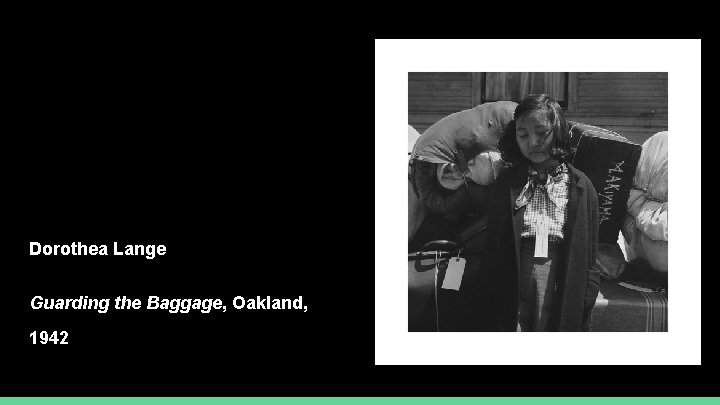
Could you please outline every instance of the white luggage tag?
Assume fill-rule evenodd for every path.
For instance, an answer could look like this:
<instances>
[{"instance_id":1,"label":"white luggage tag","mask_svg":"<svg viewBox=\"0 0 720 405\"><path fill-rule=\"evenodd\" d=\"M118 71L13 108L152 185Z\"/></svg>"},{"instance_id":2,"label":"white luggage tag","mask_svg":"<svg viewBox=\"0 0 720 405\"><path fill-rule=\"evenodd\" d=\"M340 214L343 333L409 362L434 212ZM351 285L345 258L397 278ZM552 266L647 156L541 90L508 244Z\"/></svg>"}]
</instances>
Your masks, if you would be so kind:
<instances>
[{"instance_id":1,"label":"white luggage tag","mask_svg":"<svg viewBox=\"0 0 720 405\"><path fill-rule=\"evenodd\" d=\"M442 286L443 289L452 289L458 291L460 287L466 261L465 259L459 257L450 258Z\"/></svg>"},{"instance_id":2,"label":"white luggage tag","mask_svg":"<svg viewBox=\"0 0 720 405\"><path fill-rule=\"evenodd\" d=\"M536 240L534 257L546 258L548 254L549 221L546 215L540 215L537 220L536 225Z\"/></svg>"}]
</instances>

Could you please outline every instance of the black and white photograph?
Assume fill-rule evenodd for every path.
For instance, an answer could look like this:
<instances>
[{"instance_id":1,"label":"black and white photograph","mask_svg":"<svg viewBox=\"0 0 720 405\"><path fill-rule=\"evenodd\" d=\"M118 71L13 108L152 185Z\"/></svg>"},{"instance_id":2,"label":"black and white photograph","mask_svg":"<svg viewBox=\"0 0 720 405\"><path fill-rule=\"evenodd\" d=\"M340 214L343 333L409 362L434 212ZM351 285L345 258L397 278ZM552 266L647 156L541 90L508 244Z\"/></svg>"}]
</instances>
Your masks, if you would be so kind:
<instances>
[{"instance_id":1,"label":"black and white photograph","mask_svg":"<svg viewBox=\"0 0 720 405\"><path fill-rule=\"evenodd\" d=\"M668 328L668 73L662 72L408 72L408 331L629 332L667 332Z\"/></svg>"},{"instance_id":2,"label":"black and white photograph","mask_svg":"<svg viewBox=\"0 0 720 405\"><path fill-rule=\"evenodd\" d=\"M376 365L696 365L701 363L700 190L700 41L678 39L618 40L570 39L430 39L422 40L377 40L375 64L376 197L375 346ZM673 204L673 243L669 244L669 205ZM408 130L407 145L400 136ZM670 130L676 141L669 147Z\"/></svg>"}]
</instances>

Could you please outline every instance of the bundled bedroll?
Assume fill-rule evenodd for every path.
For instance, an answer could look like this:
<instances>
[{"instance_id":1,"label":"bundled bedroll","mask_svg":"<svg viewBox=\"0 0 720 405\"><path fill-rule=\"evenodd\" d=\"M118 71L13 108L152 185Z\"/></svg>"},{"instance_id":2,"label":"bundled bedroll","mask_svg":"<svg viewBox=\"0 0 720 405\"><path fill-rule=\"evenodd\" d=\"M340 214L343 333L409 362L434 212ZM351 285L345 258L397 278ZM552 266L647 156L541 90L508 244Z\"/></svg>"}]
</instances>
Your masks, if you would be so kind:
<instances>
[{"instance_id":1,"label":"bundled bedroll","mask_svg":"<svg viewBox=\"0 0 720 405\"><path fill-rule=\"evenodd\" d=\"M481 185L491 185L499 174L503 166L497 144L511 120L517 103L509 101L501 101L481 104L473 108L457 112L444 117L424 131L415 144L411 157L412 177L420 197L444 191L454 191L469 180ZM429 208L443 214L456 208L451 206L441 208L430 206ZM416 178L429 175L433 177L433 182ZM434 190L437 184L443 189Z\"/></svg>"},{"instance_id":2,"label":"bundled bedroll","mask_svg":"<svg viewBox=\"0 0 720 405\"><path fill-rule=\"evenodd\" d=\"M655 134L643 144L642 153L634 178L627 205L627 213L622 229L626 244L626 251L629 261L638 258L642 258L655 270L661 272L668 272L668 131L663 131Z\"/></svg>"}]
</instances>

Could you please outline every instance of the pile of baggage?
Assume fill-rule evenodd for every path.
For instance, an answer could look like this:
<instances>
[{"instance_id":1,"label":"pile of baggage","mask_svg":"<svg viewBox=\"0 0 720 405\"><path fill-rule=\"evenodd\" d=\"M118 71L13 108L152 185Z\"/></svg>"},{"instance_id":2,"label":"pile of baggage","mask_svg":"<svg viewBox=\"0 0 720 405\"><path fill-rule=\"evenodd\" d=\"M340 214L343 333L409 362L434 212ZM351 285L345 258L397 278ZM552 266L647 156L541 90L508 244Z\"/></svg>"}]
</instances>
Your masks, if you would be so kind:
<instances>
[{"instance_id":1,"label":"pile of baggage","mask_svg":"<svg viewBox=\"0 0 720 405\"><path fill-rule=\"evenodd\" d=\"M614 132L595 126L569 121L571 153L566 159L589 178L597 192L600 224L598 257L596 263L604 278L598 297L596 331L642 330L646 331L667 330L667 281L663 289L650 291L658 286L656 282L639 276L647 270L667 277L667 194L667 132L656 133L641 146ZM409 252L430 240L452 239L446 231L447 224L454 226L468 222L475 213L456 220L446 213L453 207L448 205L439 210L433 205L425 206L418 196L419 189L433 183L439 195L450 196L468 181L484 186L492 184L505 165L496 146L511 116L514 105L501 102L483 105L445 117L420 135L410 125L408 136L409 170ZM428 269L443 270L442 266L431 264L425 269L419 261L409 261L409 286L411 330L435 330L439 327L438 306L445 306L445 317L460 310L455 307L464 290L437 292L437 276ZM486 265L480 256L469 256L464 277L469 279ZM424 165L430 168L422 171L422 176L431 176L435 182L418 183L419 169ZM653 323L646 320L646 313L652 313ZM626 287L628 281L644 287ZM442 295L454 294L450 300Z\"/></svg>"},{"instance_id":2,"label":"pile of baggage","mask_svg":"<svg viewBox=\"0 0 720 405\"><path fill-rule=\"evenodd\" d=\"M634 262L660 272L667 272L667 251L668 229L667 225L668 197L667 178L668 172L667 131L656 133L641 146L633 143L613 132L579 123L570 122L571 129L571 143L576 150L570 161L590 178L598 195L600 213L600 242L597 265L606 278L616 278L625 271L628 262ZM618 230L623 234L619 239Z\"/></svg>"},{"instance_id":3,"label":"pile of baggage","mask_svg":"<svg viewBox=\"0 0 720 405\"><path fill-rule=\"evenodd\" d=\"M661 132L654 135L643 144L622 215L621 232L618 243L600 243L596 265L604 275L593 311L592 331L631 331L660 332L668 330L667 261L667 249L668 229L667 224L668 196L667 179L668 171L667 132Z\"/></svg>"}]
</instances>

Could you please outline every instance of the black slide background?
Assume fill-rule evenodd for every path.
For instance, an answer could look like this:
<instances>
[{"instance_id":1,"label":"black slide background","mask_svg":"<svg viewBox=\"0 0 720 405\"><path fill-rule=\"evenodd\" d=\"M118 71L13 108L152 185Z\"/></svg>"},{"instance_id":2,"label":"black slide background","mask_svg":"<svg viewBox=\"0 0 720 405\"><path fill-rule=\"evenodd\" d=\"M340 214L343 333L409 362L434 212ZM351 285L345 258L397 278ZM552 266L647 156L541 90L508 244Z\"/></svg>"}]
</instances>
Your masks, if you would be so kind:
<instances>
[{"instance_id":1,"label":"black slide background","mask_svg":"<svg viewBox=\"0 0 720 405\"><path fill-rule=\"evenodd\" d=\"M16 106L22 116L10 154L14 161L11 221L16 225L11 245L12 269L5 268L5 305L12 319L4 329L11 361L6 361L8 393L99 394L107 395L140 394L270 395L279 393L344 392L350 387L362 393L354 378L369 373L373 360L373 75L373 43L369 38L344 51L316 41L281 41L271 44L248 40L214 42L153 32L151 36L103 35L102 39L78 32L57 38L43 36L21 51L21 97ZM234 296L302 297L309 311L236 311L214 314L171 314L162 310L62 311L30 310L30 299L34 296L75 298L81 295L108 299L121 295L145 300L149 294L169 298L221 298L229 308ZM29 241L66 244L81 240L84 244L165 244L168 254L149 260L142 257L110 256L29 256ZM32 330L67 330L70 345L31 345L29 335Z\"/></svg>"},{"instance_id":2,"label":"black slide background","mask_svg":"<svg viewBox=\"0 0 720 405\"><path fill-rule=\"evenodd\" d=\"M14 125L6 133L9 168L6 172L9 229L3 270L3 395L190 395L221 396L336 395L429 395L496 396L539 395L710 395L717 390L701 381L717 363L716 348L704 345L702 367L374 367L374 44L372 33L302 38L287 36L280 39L233 38L233 30L218 27L202 32L105 30L99 20L91 31L66 27L61 31L39 33L30 29L18 33L18 57L12 59L10 114ZM303 296L309 312L233 311L216 314L170 314L165 311L32 311L28 304L34 295L49 297L113 297L222 298L229 307L234 296ZM65 244L80 241L86 244L165 244L168 254L156 258L101 256L29 256L29 241ZM70 345L31 345L29 335L32 330L68 330Z\"/></svg>"}]
</instances>

